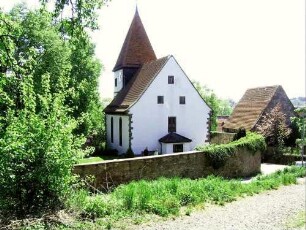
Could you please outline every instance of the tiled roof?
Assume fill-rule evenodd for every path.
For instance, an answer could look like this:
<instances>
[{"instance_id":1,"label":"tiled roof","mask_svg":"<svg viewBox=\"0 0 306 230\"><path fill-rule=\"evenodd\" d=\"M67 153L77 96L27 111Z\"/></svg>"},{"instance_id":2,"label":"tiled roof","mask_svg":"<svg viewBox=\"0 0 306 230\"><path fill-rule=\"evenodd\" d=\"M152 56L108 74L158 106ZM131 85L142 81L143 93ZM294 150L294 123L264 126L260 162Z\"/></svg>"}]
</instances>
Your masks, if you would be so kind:
<instances>
[{"instance_id":1,"label":"tiled roof","mask_svg":"<svg viewBox=\"0 0 306 230\"><path fill-rule=\"evenodd\" d=\"M123 113L127 111L140 97L145 91L169 59L172 56L167 56L144 64L139 71L129 82L126 87L121 90L116 96L113 100L104 110L104 112L109 113Z\"/></svg>"},{"instance_id":2,"label":"tiled roof","mask_svg":"<svg viewBox=\"0 0 306 230\"><path fill-rule=\"evenodd\" d=\"M273 97L277 89L282 86L277 85L277 86L262 87L256 88L248 89L243 96L234 109L232 114L224 125L223 127L227 129L234 129L245 128L246 130L250 130L253 128Z\"/></svg>"},{"instance_id":3,"label":"tiled roof","mask_svg":"<svg viewBox=\"0 0 306 230\"><path fill-rule=\"evenodd\" d=\"M156 56L150 42L143 25L138 13L137 8L134 17L124 42L120 53L114 68L113 71L115 71L124 67L139 67L143 64L152 60L156 60Z\"/></svg>"},{"instance_id":4,"label":"tiled roof","mask_svg":"<svg viewBox=\"0 0 306 230\"><path fill-rule=\"evenodd\" d=\"M192 140L176 133L172 132L170 133L169 133L163 137L159 139L159 142L164 143L182 143L191 142Z\"/></svg>"}]
</instances>

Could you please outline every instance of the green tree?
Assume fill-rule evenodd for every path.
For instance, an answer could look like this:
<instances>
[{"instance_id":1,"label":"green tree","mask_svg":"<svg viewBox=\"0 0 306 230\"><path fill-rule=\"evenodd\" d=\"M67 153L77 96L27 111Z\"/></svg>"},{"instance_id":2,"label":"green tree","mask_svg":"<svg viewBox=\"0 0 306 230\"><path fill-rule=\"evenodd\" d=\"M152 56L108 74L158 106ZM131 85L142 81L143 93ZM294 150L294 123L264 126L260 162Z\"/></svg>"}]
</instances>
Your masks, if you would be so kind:
<instances>
[{"instance_id":1,"label":"green tree","mask_svg":"<svg viewBox=\"0 0 306 230\"><path fill-rule=\"evenodd\" d=\"M69 88L73 90L69 92L66 102L73 109L72 114L74 118L80 118L80 124L76 132L89 136L94 136L104 131L104 118L102 113L103 109L102 104L99 98L98 87L98 81L101 70L101 65L94 55L94 46L91 42L87 34L83 34L75 38L71 38L69 42L71 49L70 63L73 65L69 75Z\"/></svg>"},{"instance_id":2,"label":"green tree","mask_svg":"<svg viewBox=\"0 0 306 230\"><path fill-rule=\"evenodd\" d=\"M233 111L233 107L235 103L236 102L234 102L230 99L219 99L219 111L218 116L227 116L231 115L232 111Z\"/></svg>"},{"instance_id":3,"label":"green tree","mask_svg":"<svg viewBox=\"0 0 306 230\"><path fill-rule=\"evenodd\" d=\"M74 35L74 32L78 33L77 29L81 29L81 31L86 28L93 30L98 29L98 25L97 22L98 16L97 12L102 6L108 2L108 0L52 0L54 1L46 0L39 0L44 5L48 4L49 7L54 9L53 12L53 16L56 20L64 21L63 28L69 27Z\"/></svg>"},{"instance_id":4,"label":"green tree","mask_svg":"<svg viewBox=\"0 0 306 230\"><path fill-rule=\"evenodd\" d=\"M297 115L296 117L291 117L293 135L292 139L294 139L295 143L301 146L301 145L305 146L306 145L305 136L306 117L306 107L303 107L296 109L295 112Z\"/></svg>"},{"instance_id":5,"label":"green tree","mask_svg":"<svg viewBox=\"0 0 306 230\"><path fill-rule=\"evenodd\" d=\"M6 108L4 111L8 109L18 110L24 108L24 101L21 95L21 86L23 82L29 75L33 76L34 87L33 89L36 94L41 94L43 90L42 85L42 76L47 73L50 77L50 92L55 93L65 91L68 85L68 77L71 70L70 57L70 50L67 41L63 40L58 30L58 26L52 22L51 14L43 9L32 12L28 11L24 6L17 6L8 14L0 12L1 24L0 45L0 51L6 58L0 59L0 64L2 71L0 73L2 81L2 92L6 95L7 101L1 105Z\"/></svg>"},{"instance_id":6,"label":"green tree","mask_svg":"<svg viewBox=\"0 0 306 230\"><path fill-rule=\"evenodd\" d=\"M50 13L44 7L35 11L30 11L22 6L18 6L8 13L0 12L0 139L0 217L13 214L21 217L31 213L38 213L47 209L54 210L61 207L63 201L68 194L73 178L71 169L77 158L87 153L80 147L86 140L81 136L93 133L94 128L100 132L103 128L103 117L97 91L98 77L100 73L101 66L94 56L94 48L87 34L86 29L94 27L95 20L94 15L98 0L82 1L54 1L65 6L70 2L77 3L76 8L72 8L78 11L75 17L70 18L58 17L65 10L59 6L55 6L55 11ZM96 128L96 123L101 126Z\"/></svg>"},{"instance_id":7,"label":"green tree","mask_svg":"<svg viewBox=\"0 0 306 230\"><path fill-rule=\"evenodd\" d=\"M219 99L215 93L205 85L203 86L199 83L201 82L193 81L193 82L193 83L195 87L201 96L212 110L211 118L211 130L209 131L216 131L217 127L217 116L226 115L230 115L232 111L232 107L230 104L230 100L225 100Z\"/></svg>"},{"instance_id":8,"label":"green tree","mask_svg":"<svg viewBox=\"0 0 306 230\"><path fill-rule=\"evenodd\" d=\"M76 27L75 22L73 25L65 19L58 21L54 21L54 14L47 11L43 8L33 12L28 11L24 6L17 6L8 14L1 13L1 32L0 36L1 42L0 50L1 54L0 65L2 70L0 74L7 76L10 75L1 85L5 85L8 98L12 100L12 105L16 105L16 108L22 108L22 101L20 97L20 84L25 76L29 74L33 75L34 79L34 90L37 94L41 92L41 76L47 73L50 75L51 85L51 92L67 91L65 102L71 109L69 114L79 120L78 125L74 131L78 134L83 134L87 136L98 137L100 142L103 142L104 124L104 117L102 112L103 108L99 98L98 89L98 80L101 70L101 65L94 55L94 45L92 44L83 24ZM96 112L100 109L100 113Z\"/></svg>"},{"instance_id":9,"label":"green tree","mask_svg":"<svg viewBox=\"0 0 306 230\"><path fill-rule=\"evenodd\" d=\"M84 134L94 140L94 142L103 141L104 136L104 116L101 111L103 110L103 105L100 101L98 91L98 80L102 67L99 61L95 57L94 51L95 47L91 41L87 31L98 29L97 16L97 12L108 0L72 0L68 1L56 0L57 1L39 0L43 4L52 4L54 9L53 14L53 18L58 21L60 27L60 31L63 37L68 40L69 46L71 51L70 62L72 66L69 77L69 87L71 90L67 98L66 103L73 109L71 115L75 118L79 119L79 125L75 131L78 133Z\"/></svg>"},{"instance_id":10,"label":"green tree","mask_svg":"<svg viewBox=\"0 0 306 230\"><path fill-rule=\"evenodd\" d=\"M23 217L29 214L38 214L43 211L48 210L54 210L62 207L62 202L69 193L73 178L71 169L77 158L86 153L81 150L82 139L73 135L73 131L77 123L67 115L68 108L63 105L65 94L61 92L54 94L50 94L50 79L49 75L43 75L43 84L44 92L39 95L35 94L34 89L33 78L29 75L22 83L22 99L24 103L24 108L14 111L9 109L7 118L8 126L3 130L0 142L0 217L10 217L15 214L18 217ZM38 100L40 104L39 114L37 112Z\"/></svg>"}]
</instances>

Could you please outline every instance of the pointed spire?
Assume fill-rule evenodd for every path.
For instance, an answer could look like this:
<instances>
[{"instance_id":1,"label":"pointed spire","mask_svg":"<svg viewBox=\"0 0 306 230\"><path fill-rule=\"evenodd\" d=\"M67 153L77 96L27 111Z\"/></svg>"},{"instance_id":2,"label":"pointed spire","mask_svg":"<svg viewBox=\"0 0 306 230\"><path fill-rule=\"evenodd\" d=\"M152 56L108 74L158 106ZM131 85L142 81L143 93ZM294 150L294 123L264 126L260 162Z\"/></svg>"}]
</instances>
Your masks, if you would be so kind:
<instances>
[{"instance_id":1,"label":"pointed spire","mask_svg":"<svg viewBox=\"0 0 306 230\"><path fill-rule=\"evenodd\" d=\"M128 68L136 68L149 61L156 60L156 56L150 42L143 25L139 15L137 6L136 4L136 8L133 20L131 24L120 53L115 66L113 70L114 71L127 67Z\"/></svg>"}]
</instances>

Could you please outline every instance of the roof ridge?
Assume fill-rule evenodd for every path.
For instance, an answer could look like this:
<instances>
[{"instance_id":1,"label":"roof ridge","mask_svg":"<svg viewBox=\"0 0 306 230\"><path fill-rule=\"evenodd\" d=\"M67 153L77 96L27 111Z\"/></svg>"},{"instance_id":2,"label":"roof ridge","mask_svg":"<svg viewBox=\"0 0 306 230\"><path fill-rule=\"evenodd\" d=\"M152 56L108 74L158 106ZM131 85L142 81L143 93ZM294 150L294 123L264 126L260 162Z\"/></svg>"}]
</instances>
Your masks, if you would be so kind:
<instances>
[{"instance_id":1,"label":"roof ridge","mask_svg":"<svg viewBox=\"0 0 306 230\"><path fill-rule=\"evenodd\" d=\"M272 85L270 86L262 86L250 88L247 88L247 90L257 89L270 88L277 88L282 85Z\"/></svg>"}]
</instances>

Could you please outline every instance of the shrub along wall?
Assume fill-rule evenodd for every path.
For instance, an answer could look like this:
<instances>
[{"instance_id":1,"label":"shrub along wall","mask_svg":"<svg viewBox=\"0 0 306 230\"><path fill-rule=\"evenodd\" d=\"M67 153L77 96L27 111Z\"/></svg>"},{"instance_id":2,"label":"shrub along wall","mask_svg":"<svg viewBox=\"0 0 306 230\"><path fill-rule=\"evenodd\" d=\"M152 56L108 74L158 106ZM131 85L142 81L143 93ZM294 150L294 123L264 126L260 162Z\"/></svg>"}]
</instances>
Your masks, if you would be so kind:
<instances>
[{"instance_id":1,"label":"shrub along wall","mask_svg":"<svg viewBox=\"0 0 306 230\"><path fill-rule=\"evenodd\" d=\"M295 164L296 161L301 161L301 155L296 155L288 153L283 154L285 153L279 152L279 150L275 147L268 147L262 154L262 162L268 163L279 164L290 165ZM304 154L304 159L306 159L306 157Z\"/></svg>"},{"instance_id":2,"label":"shrub along wall","mask_svg":"<svg viewBox=\"0 0 306 230\"><path fill-rule=\"evenodd\" d=\"M246 144L239 144L234 147L229 148L226 153L222 152L219 159L215 153L211 148L207 152L203 151L197 151L171 154L154 156L131 158L133 159L125 159L106 161L99 163L78 164L74 168L74 173L78 174L82 177L93 175L95 178L93 184L93 186L99 189L105 189L135 180L144 179L155 179L159 177L186 177L194 179L213 174L225 177L243 177L253 175L260 172L261 154L261 149L259 148L252 149ZM239 141L245 138L242 138L237 142L242 143L244 142Z\"/></svg>"}]
</instances>

